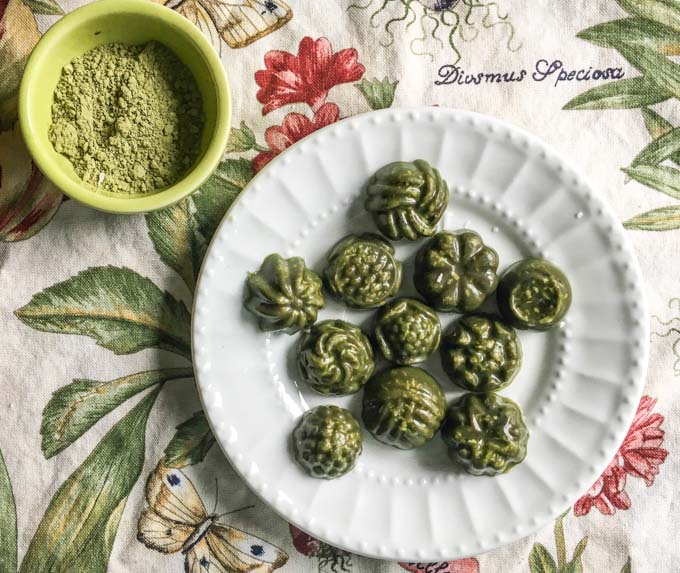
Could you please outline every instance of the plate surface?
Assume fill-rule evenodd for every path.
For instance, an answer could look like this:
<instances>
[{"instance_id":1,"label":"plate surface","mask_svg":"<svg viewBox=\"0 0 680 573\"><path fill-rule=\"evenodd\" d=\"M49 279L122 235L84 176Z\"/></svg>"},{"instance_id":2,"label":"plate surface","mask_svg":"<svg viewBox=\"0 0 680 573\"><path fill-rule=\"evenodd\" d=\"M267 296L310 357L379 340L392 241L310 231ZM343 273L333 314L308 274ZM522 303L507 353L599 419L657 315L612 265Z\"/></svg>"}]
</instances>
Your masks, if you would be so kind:
<instances>
[{"instance_id":1,"label":"plate surface","mask_svg":"<svg viewBox=\"0 0 680 573\"><path fill-rule=\"evenodd\" d=\"M385 110L351 118L316 132L275 159L249 185L224 219L206 255L195 299L193 331L194 364L203 404L219 444L251 488L287 520L332 545L376 558L423 562L453 559L486 551L528 534L558 515L589 488L612 458L632 420L642 390L648 355L648 324L640 271L620 223L584 181L539 139L497 120L466 112L432 108L409 110ZM289 435L302 412L321 403L335 403L360 414L361 394L345 398L325 398L309 391L294 369L295 336L262 334L242 305L244 279L270 253L302 256L315 270L322 271L326 252L345 234L375 229L362 204L359 191L370 175L387 162L423 158L438 168L451 187L450 201L440 229L474 228L500 254L500 272L521 257L543 256L562 268L573 285L573 305L563 325L550 333L520 332L525 358L519 377L502 393L521 403L531 433L526 460L506 475L492 478L463 475L449 460L439 435L420 450L406 452L380 445L364 430L364 451L354 471L335 482L308 478L289 456ZM319 320L337 317L368 327L374 313L350 310L332 302L319 314ZM416 294L412 284L413 254L422 243L396 245L398 256L406 262L403 294ZM449 400L460 393L446 378L436 356L423 365L438 378ZM439 313L445 330L458 315Z\"/></svg>"}]
</instances>

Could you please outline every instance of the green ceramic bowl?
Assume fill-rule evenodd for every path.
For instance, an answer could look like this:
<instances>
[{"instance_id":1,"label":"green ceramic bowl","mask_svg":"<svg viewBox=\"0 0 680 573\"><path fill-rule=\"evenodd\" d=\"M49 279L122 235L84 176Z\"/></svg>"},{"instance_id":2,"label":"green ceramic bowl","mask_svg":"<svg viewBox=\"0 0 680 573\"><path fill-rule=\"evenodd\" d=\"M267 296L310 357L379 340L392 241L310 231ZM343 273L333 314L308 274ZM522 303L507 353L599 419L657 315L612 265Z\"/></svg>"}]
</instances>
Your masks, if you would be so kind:
<instances>
[{"instance_id":1,"label":"green ceramic bowl","mask_svg":"<svg viewBox=\"0 0 680 573\"><path fill-rule=\"evenodd\" d=\"M49 29L34 49L27 63L21 85L19 99L19 114L22 134L29 150L40 170L59 188L71 197L97 209L118 213L136 213L156 210L176 203L200 187L216 168L224 152L229 135L231 118L231 98L225 71L217 53L210 43L193 24L172 10L151 2L136 0L102 0L72 11ZM203 98L205 124L199 157L184 178L171 187L146 195L121 195L97 190L80 179L67 159L55 151L48 137L53 95L64 65L98 45L115 42L141 44L156 40L172 50L193 73Z\"/></svg>"}]
</instances>

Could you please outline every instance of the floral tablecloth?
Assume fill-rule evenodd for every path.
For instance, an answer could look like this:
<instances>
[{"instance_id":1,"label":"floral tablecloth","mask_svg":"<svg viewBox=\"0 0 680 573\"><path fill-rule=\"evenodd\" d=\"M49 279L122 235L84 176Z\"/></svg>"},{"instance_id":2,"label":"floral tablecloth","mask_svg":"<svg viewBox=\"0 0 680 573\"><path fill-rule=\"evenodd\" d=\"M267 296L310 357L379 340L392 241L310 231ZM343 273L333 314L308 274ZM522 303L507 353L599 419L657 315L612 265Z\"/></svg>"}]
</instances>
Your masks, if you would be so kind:
<instances>
[{"instance_id":1,"label":"floral tablecloth","mask_svg":"<svg viewBox=\"0 0 680 573\"><path fill-rule=\"evenodd\" d=\"M225 571L356 572L668 572L680 570L678 478L680 427L680 135L677 101L680 91L680 0L589 0L516 2L511 0L167 0L166 4L197 24L220 52L234 91L234 127L227 153L217 172L197 194L177 206L144 216L121 217L96 212L64 197L37 171L21 142L16 119L16 94L25 60L42 33L63 14L84 3L72 0L0 0L0 515L0 571L183 571L185 558L175 544L161 552L138 541L138 520L149 503L157 503L159 475L185 482L188 501L223 513L246 507L223 518L239 543L227 546ZM595 484L554 523L528 538L490 553L448 563L425 564L380 562L346 554L291 527L254 497L216 447L198 401L190 360L190 308L201 256L222 215L250 178L277 154L312 131L351 115L388 106L435 105L469 109L504 118L541 136L584 171L615 208L634 245L646 279L652 317L652 353L646 389L634 421L616 457ZM187 565L187 571L221 571L212 554ZM250 16L259 23L256 32L237 25Z\"/></svg>"}]
</instances>

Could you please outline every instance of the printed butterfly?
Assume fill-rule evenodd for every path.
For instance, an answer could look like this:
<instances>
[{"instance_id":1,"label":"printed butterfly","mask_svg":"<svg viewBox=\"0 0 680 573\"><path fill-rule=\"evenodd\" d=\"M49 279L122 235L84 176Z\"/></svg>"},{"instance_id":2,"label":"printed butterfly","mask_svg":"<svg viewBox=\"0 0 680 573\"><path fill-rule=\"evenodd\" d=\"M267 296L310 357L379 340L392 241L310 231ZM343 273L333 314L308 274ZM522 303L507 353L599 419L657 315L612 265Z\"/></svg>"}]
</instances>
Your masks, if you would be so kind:
<instances>
[{"instance_id":1,"label":"printed butterfly","mask_svg":"<svg viewBox=\"0 0 680 573\"><path fill-rule=\"evenodd\" d=\"M220 46L219 37L220 35L231 48L242 48L285 25L292 17L292 10L283 0L171 0L165 4L176 10L200 28L211 40L215 46Z\"/></svg>"},{"instance_id":2,"label":"printed butterfly","mask_svg":"<svg viewBox=\"0 0 680 573\"><path fill-rule=\"evenodd\" d=\"M149 477L146 484L146 499L149 507L145 508L139 518L137 539L150 548L163 553L173 553L181 551L185 556L185 572L190 573L270 573L286 564L289 555L277 547L259 538L235 528L217 523L218 515L208 513L197 491L189 479L179 470L159 464Z\"/></svg>"}]
</instances>

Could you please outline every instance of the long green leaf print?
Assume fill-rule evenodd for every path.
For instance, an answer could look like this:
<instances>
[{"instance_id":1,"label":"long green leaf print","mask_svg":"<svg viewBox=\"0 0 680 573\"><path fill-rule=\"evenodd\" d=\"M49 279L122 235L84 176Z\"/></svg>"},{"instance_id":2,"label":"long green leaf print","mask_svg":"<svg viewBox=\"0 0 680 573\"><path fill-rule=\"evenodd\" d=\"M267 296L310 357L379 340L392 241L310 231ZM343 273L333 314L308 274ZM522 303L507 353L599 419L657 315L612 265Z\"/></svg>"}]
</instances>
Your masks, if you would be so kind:
<instances>
[{"instance_id":1,"label":"long green leaf print","mask_svg":"<svg viewBox=\"0 0 680 573\"><path fill-rule=\"evenodd\" d=\"M147 418L160 390L155 390L144 398L108 432L86 459L62 485L52 499L39 525L21 565L21 573L77 571L92 573L105 572L120 518L127 498L143 467L145 448L145 431Z\"/></svg>"},{"instance_id":2,"label":"long green leaf print","mask_svg":"<svg viewBox=\"0 0 680 573\"><path fill-rule=\"evenodd\" d=\"M141 372L105 382L83 379L78 379L56 391L44 409L41 430L42 440L41 447L46 458L52 457L70 445L103 417L133 396L153 386L172 380L193 377L193 368L175 368Z\"/></svg>"},{"instance_id":3,"label":"long green leaf print","mask_svg":"<svg viewBox=\"0 0 680 573\"><path fill-rule=\"evenodd\" d=\"M623 168L625 184L632 180L675 199L680 199L680 171L667 164L671 162L680 167L680 130L650 107L670 99L680 99L680 66L672 57L680 55L680 0L615 0L631 17L596 25L580 32L578 37L600 47L616 49L627 61L641 72L641 77L622 80L591 89L574 98L563 107L568 110L590 110L640 108L644 122L652 140L635 158L630 166ZM625 228L633 230L664 231L680 229L679 213L680 205L669 205L635 215L624 223Z\"/></svg>"},{"instance_id":4,"label":"long green leaf print","mask_svg":"<svg viewBox=\"0 0 680 573\"><path fill-rule=\"evenodd\" d=\"M17 569L17 523L15 502L11 483L2 453L0 451L0 570L4 573L15 573Z\"/></svg>"},{"instance_id":5,"label":"long green leaf print","mask_svg":"<svg viewBox=\"0 0 680 573\"><path fill-rule=\"evenodd\" d=\"M63 15L64 13L60 6L59 6L55 0L23 0L24 3L32 10L34 14L47 15Z\"/></svg>"},{"instance_id":6,"label":"long green leaf print","mask_svg":"<svg viewBox=\"0 0 680 573\"><path fill-rule=\"evenodd\" d=\"M160 256L163 262L179 274L189 289L193 292L203 256L207 246L205 240L198 230L198 225L194 215L195 208L192 200L187 199L171 207L150 213L145 216L149 235L156 251Z\"/></svg>"},{"instance_id":7,"label":"long green leaf print","mask_svg":"<svg viewBox=\"0 0 680 573\"><path fill-rule=\"evenodd\" d=\"M195 215L200 233L207 241L211 239L229 207L253 176L252 162L243 158L237 159L227 159L223 161L213 175L191 199L196 207Z\"/></svg>"},{"instance_id":8,"label":"long green leaf print","mask_svg":"<svg viewBox=\"0 0 680 573\"><path fill-rule=\"evenodd\" d=\"M621 7L629 13L635 15L640 16L671 27L680 31L680 2L677 0L616 0Z\"/></svg>"},{"instance_id":9,"label":"long green leaf print","mask_svg":"<svg viewBox=\"0 0 680 573\"><path fill-rule=\"evenodd\" d=\"M657 104L672 98L672 94L661 89L652 81L643 77L624 79L597 86L575 97L564 106L564 110L590 110L613 109L628 109Z\"/></svg>"},{"instance_id":10,"label":"long green leaf print","mask_svg":"<svg viewBox=\"0 0 680 573\"><path fill-rule=\"evenodd\" d=\"M203 411L198 411L188 420L177 426L177 431L166 448L164 453L163 464L168 467L181 468L199 463L203 460L216 441Z\"/></svg>"},{"instance_id":11,"label":"long green leaf print","mask_svg":"<svg viewBox=\"0 0 680 573\"><path fill-rule=\"evenodd\" d=\"M107 266L90 268L33 296L29 303L15 312L16 316L27 325L38 330L49 332L84 335L94 338L98 344L118 354L128 354L149 348L165 349L191 360L190 339L190 316L186 306L166 291L162 291L150 280L129 269Z\"/></svg>"}]
</instances>

